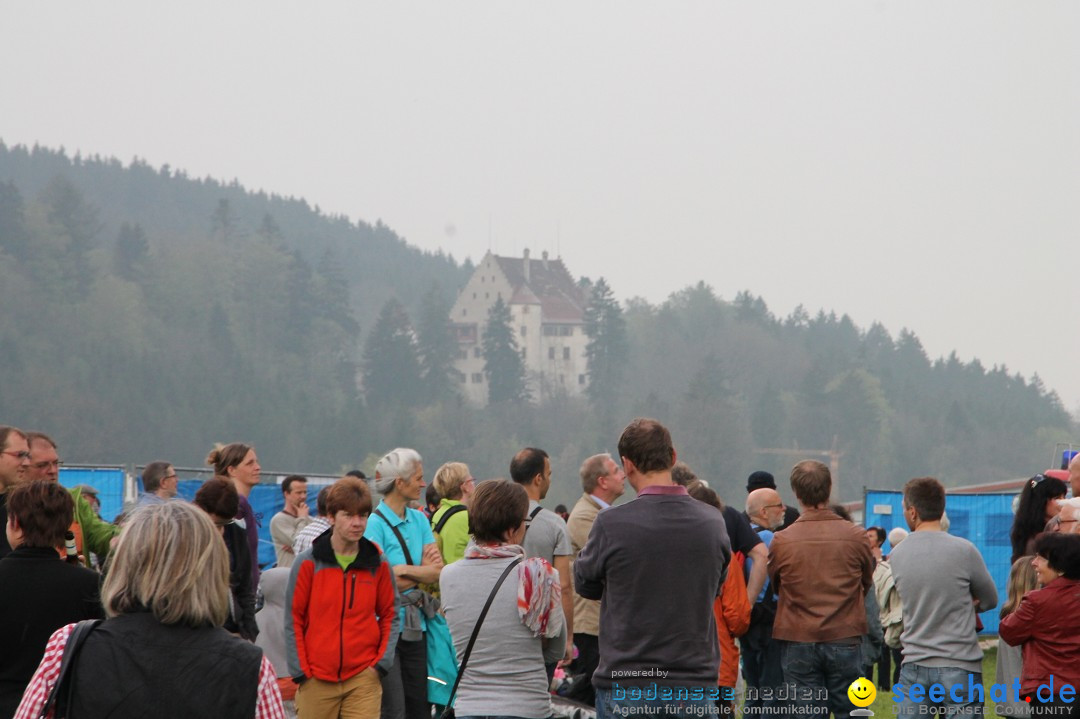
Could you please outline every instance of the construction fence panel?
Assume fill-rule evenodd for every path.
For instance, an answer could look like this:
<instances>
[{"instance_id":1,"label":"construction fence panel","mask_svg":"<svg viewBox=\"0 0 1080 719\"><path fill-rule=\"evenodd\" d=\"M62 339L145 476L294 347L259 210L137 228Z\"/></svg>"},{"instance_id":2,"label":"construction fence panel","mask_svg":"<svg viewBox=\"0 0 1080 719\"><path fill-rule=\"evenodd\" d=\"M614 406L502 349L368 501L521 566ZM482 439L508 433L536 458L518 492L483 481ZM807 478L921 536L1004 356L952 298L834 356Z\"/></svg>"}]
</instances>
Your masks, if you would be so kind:
<instances>
[{"instance_id":1,"label":"construction fence panel","mask_svg":"<svg viewBox=\"0 0 1080 719\"><path fill-rule=\"evenodd\" d=\"M123 510L126 473L122 467L97 467L77 466L62 466L59 471L59 483L69 489L79 485L88 485L96 489L100 505L100 516L110 522Z\"/></svg>"}]
</instances>

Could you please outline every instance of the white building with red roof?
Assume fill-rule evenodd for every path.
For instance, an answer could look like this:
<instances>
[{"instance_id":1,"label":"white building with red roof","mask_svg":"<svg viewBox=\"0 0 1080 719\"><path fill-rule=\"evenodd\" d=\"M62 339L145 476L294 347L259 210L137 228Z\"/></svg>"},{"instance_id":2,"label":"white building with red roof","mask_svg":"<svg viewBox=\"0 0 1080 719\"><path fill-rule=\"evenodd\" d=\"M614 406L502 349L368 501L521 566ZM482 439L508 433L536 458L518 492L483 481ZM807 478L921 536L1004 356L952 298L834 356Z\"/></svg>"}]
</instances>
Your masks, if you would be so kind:
<instances>
[{"instance_id":1,"label":"white building with red roof","mask_svg":"<svg viewBox=\"0 0 1080 719\"><path fill-rule=\"evenodd\" d=\"M531 259L526 248L522 258L500 257L488 251L459 295L451 311L450 321L458 343L458 354L454 365L465 397L474 404L485 405L488 397L482 343L489 310L500 297L508 304L511 315L511 326L523 358L532 398L541 400L560 395L579 395L587 385L585 350L588 340L584 332L584 315L587 297L572 277L561 259L550 259L545 250L539 260Z\"/></svg>"}]
</instances>

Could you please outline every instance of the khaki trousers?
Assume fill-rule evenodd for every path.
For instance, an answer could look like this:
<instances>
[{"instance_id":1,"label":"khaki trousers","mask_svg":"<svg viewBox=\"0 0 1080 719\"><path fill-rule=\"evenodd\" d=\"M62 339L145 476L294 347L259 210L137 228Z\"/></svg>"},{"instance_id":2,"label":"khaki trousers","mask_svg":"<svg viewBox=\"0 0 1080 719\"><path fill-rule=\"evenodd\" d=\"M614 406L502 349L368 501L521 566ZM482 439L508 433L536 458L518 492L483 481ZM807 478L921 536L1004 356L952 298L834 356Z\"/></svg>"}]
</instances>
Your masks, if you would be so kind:
<instances>
[{"instance_id":1,"label":"khaki trousers","mask_svg":"<svg viewBox=\"0 0 1080 719\"><path fill-rule=\"evenodd\" d=\"M380 678L373 666L342 682L330 682L312 678L306 681L298 687L296 694L296 703L298 719L378 719L380 715L382 692Z\"/></svg>"}]
</instances>

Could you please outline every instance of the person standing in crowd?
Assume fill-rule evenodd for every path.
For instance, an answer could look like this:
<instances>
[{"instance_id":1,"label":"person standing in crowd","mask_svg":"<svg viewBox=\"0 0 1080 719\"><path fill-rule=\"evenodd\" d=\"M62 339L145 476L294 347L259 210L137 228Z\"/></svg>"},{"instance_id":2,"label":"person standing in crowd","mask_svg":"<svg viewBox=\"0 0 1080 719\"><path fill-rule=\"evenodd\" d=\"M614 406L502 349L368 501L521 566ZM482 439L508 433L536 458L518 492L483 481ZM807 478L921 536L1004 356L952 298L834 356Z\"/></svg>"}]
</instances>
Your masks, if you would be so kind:
<instances>
[{"instance_id":1,"label":"person standing in crowd","mask_svg":"<svg viewBox=\"0 0 1080 719\"><path fill-rule=\"evenodd\" d=\"M178 493L178 476L172 464L164 461L154 461L145 466L142 475L143 492L139 496L136 506L138 507L162 503L174 499Z\"/></svg>"},{"instance_id":2,"label":"person standing in crowd","mask_svg":"<svg viewBox=\"0 0 1080 719\"><path fill-rule=\"evenodd\" d=\"M999 619L1003 620L1018 608L1023 597L1029 592L1038 588L1038 578L1034 563L1035 555L1026 555L1017 559L1012 565L1008 581L1006 599L1000 610ZM1006 685L1023 676L1021 647L1009 645L999 634L997 645L997 659L995 665L995 683ZM1022 700L1012 701L1012 694L1001 704L1008 708L1008 715L1026 717L1031 713L1031 704Z\"/></svg>"},{"instance_id":3,"label":"person standing in crowd","mask_svg":"<svg viewBox=\"0 0 1080 719\"><path fill-rule=\"evenodd\" d=\"M296 696L298 714L305 719L336 719L340 717L375 719L380 715L383 689L379 680L392 669L397 630L396 594L393 571L379 546L363 536L373 507L370 492L364 481L349 477L334 482L327 496L327 510L333 530L317 537L311 549L298 556L291 570L286 598L285 635L289 673L299 684Z\"/></svg>"},{"instance_id":4,"label":"person standing in crowd","mask_svg":"<svg viewBox=\"0 0 1080 719\"><path fill-rule=\"evenodd\" d=\"M777 599L774 586L768 581L753 602L749 629L740 641L743 659L743 675L749 692L745 701L747 707L758 709L766 704L762 697L762 690L766 688L778 688L783 682L783 671L781 667L779 642L773 640L772 633L777 607ZM746 501L746 514L750 520L752 529L761 539L767 552L775 534L784 523L785 507L778 492L773 488L763 487L750 492ZM755 560L747 558L747 565Z\"/></svg>"},{"instance_id":5,"label":"person standing in crowd","mask_svg":"<svg viewBox=\"0 0 1080 719\"><path fill-rule=\"evenodd\" d=\"M739 670L740 651L735 639L744 635L749 627L751 611L751 604L747 595L743 572L734 567L727 574L721 594L714 602L713 609L721 658L717 680L720 697L717 702L721 715L732 716L736 711L735 691ZM699 480L695 480L686 488L690 496L722 512L724 506L717 493Z\"/></svg>"},{"instance_id":6,"label":"person standing in crowd","mask_svg":"<svg viewBox=\"0 0 1080 719\"><path fill-rule=\"evenodd\" d=\"M99 596L99 575L91 570L65 562L58 553L74 515L74 503L69 493L57 483L37 480L20 483L9 492L6 535L14 551L0 561L0 656L0 716L9 717L14 715L23 693L44 653L50 635L62 626L73 622L104 617Z\"/></svg>"},{"instance_id":7,"label":"person standing in crowd","mask_svg":"<svg viewBox=\"0 0 1080 719\"><path fill-rule=\"evenodd\" d=\"M429 719L432 710L427 698L427 680L426 617L435 611L434 600L418 586L438 582L443 563L426 516L421 511L408 507L409 503L418 501L425 487L422 458L415 449L397 448L380 459L375 469L375 487L384 497L367 523L364 536L380 547L392 566L402 605L398 616L400 631L390 671L382 679L382 719Z\"/></svg>"},{"instance_id":8,"label":"person standing in crowd","mask_svg":"<svg viewBox=\"0 0 1080 719\"><path fill-rule=\"evenodd\" d=\"M720 659L713 610L714 599L720 594L731 557L731 549L722 515L688 495L685 488L674 483L670 475L676 456L669 431L655 419L636 418L625 428L617 445L627 479L638 494L636 500L598 513L587 542L574 563L574 583L580 596L600 601L600 663L593 677L598 719L611 719L647 708L668 717L696 717L715 709L715 698L707 695L715 690ZM703 690L704 700L667 699L665 692L679 688ZM657 699L631 700L623 692L628 687L657 688ZM693 571L687 571L686 561L694 562ZM656 674L660 667L667 673L662 677Z\"/></svg>"},{"instance_id":9,"label":"person standing in crowd","mask_svg":"<svg viewBox=\"0 0 1080 719\"><path fill-rule=\"evenodd\" d=\"M75 536L77 549L87 567L93 566L91 552L103 561L108 554L120 530L118 526L104 521L99 517L99 506L93 506L97 501L96 490L85 485L78 485L67 490L72 496L74 503L74 519L71 529ZM41 432L27 432L26 436L30 453L30 462L24 480L40 480L58 482L60 462L57 445L52 438Z\"/></svg>"},{"instance_id":10,"label":"person standing in crowd","mask_svg":"<svg viewBox=\"0 0 1080 719\"><path fill-rule=\"evenodd\" d=\"M29 465L30 454L25 433L15 427L0 425L0 521L7 525L7 512L6 508L7 492L23 480ZM0 560L10 552L11 547L5 534L0 533Z\"/></svg>"},{"instance_id":11,"label":"person standing in crowd","mask_svg":"<svg viewBox=\"0 0 1080 719\"><path fill-rule=\"evenodd\" d=\"M551 486L551 465L547 452L541 449L527 447L516 454L510 464L511 479L522 486L529 497L529 515L523 544L527 557L541 557L550 563L559 574L562 596L562 607L567 627L567 642L563 659L569 662L573 657L573 592L570 565L572 547L565 521L555 513L542 507L539 502L545 498ZM548 680L552 678L557 662L547 664Z\"/></svg>"},{"instance_id":12,"label":"person standing in crowd","mask_svg":"<svg viewBox=\"0 0 1080 719\"><path fill-rule=\"evenodd\" d=\"M1056 533L1042 535L1035 541L1035 555L1032 561L1041 589L1024 594L1015 611L1002 619L999 626L999 636L1008 644L1022 647L1021 697L1030 699L1031 706L1053 706L1053 716L1072 716L1077 714L1074 696L1066 698L1060 693L1063 686L1080 687L1080 536ZM1049 696L1038 688L1045 684L1054 686Z\"/></svg>"},{"instance_id":13,"label":"person standing in crowd","mask_svg":"<svg viewBox=\"0 0 1080 719\"><path fill-rule=\"evenodd\" d=\"M251 491L260 482L261 470L254 447L236 442L226 445L217 444L208 455L206 464L213 467L215 476L225 478L232 482L237 492L239 501L236 517L239 526L244 530L250 559L251 587L257 587L260 569L259 558L259 529L261 525L260 517L256 516L249 502Z\"/></svg>"},{"instance_id":14,"label":"person standing in crowd","mask_svg":"<svg viewBox=\"0 0 1080 719\"><path fill-rule=\"evenodd\" d=\"M283 480L281 487L284 500L284 509L273 516L270 523L271 537L274 543L277 566L290 567L294 560L293 545L299 532L311 522L307 500L307 479L299 475L290 475Z\"/></svg>"},{"instance_id":15,"label":"person standing in crowd","mask_svg":"<svg viewBox=\"0 0 1080 719\"><path fill-rule=\"evenodd\" d=\"M1064 499L1068 488L1065 481L1039 473L1026 482L1019 496L1019 502L1010 533L1012 548L1011 563L1024 554L1032 554L1036 536L1043 532L1048 522L1058 514L1059 506L1056 500Z\"/></svg>"},{"instance_id":16,"label":"person standing in crowd","mask_svg":"<svg viewBox=\"0 0 1080 719\"><path fill-rule=\"evenodd\" d=\"M210 519L201 510L185 502L171 502L137 509L129 517L115 551L101 593L107 620L88 634L73 666L71 693L72 717L154 717L158 719L187 719L198 716L219 719L285 719L273 668L258 647L230 635L220 627L229 613L228 555ZM36 719L57 680L65 646L75 626L71 624L56 631L48 641L45 654L23 696L15 719Z\"/></svg>"},{"instance_id":17,"label":"person standing in crowd","mask_svg":"<svg viewBox=\"0 0 1080 719\"><path fill-rule=\"evenodd\" d=\"M229 614L224 623L225 629L251 641L255 640L258 634L258 626L255 620L255 585L251 585L250 559L244 530L239 527L235 519L239 503L239 497L233 483L223 477L215 477L205 482L196 493L193 503L209 515L222 538L227 549L229 561L229 584L232 601Z\"/></svg>"},{"instance_id":18,"label":"person standing in crowd","mask_svg":"<svg viewBox=\"0 0 1080 719\"><path fill-rule=\"evenodd\" d=\"M781 658L785 683L795 685L797 707L804 710L812 706L820 713L831 710L838 719L847 719L853 707L847 697L847 689L862 673L861 639L868 631L864 596L872 587L873 560L864 532L832 511L829 502L832 486L830 469L821 462L806 460L795 465L791 472L790 483L801 509L799 520L774 535L769 551L769 575L779 593L772 638L783 641ZM816 697L821 689L828 692L827 708L822 700L806 699L807 695Z\"/></svg>"},{"instance_id":19,"label":"person standing in crowd","mask_svg":"<svg viewBox=\"0 0 1080 719\"><path fill-rule=\"evenodd\" d=\"M587 542L598 514L613 505L624 492L626 478L621 468L608 453L592 455L584 461L579 471L582 482L583 494L571 511L567 527L575 560ZM573 642L578 651L573 672L582 676L574 685L566 696L591 706L595 704L595 694L592 684L592 676L599 664L599 626L600 602L585 598L574 592Z\"/></svg>"},{"instance_id":20,"label":"person standing in crowd","mask_svg":"<svg viewBox=\"0 0 1080 719\"><path fill-rule=\"evenodd\" d=\"M748 600L753 601L759 594L766 581L767 548L758 535L751 529L749 521L743 513L730 505L722 505L722 512L732 551L739 558L740 572L744 560L751 560L749 572L745 574ZM701 481L686 463L681 461L674 464L671 474L673 483L688 488L693 481Z\"/></svg>"},{"instance_id":21,"label":"person standing in crowd","mask_svg":"<svg viewBox=\"0 0 1080 719\"><path fill-rule=\"evenodd\" d=\"M316 497L316 508L318 516L314 519L297 534L293 544L293 555L298 556L304 551L310 548L315 538L327 531L331 526L327 512L326 500L330 485L321 488Z\"/></svg>"},{"instance_id":22,"label":"person standing in crowd","mask_svg":"<svg viewBox=\"0 0 1080 719\"><path fill-rule=\"evenodd\" d=\"M903 659L899 682L907 687L920 682L924 687L938 682L948 687L955 683L982 682L982 653L976 631L976 613L993 609L998 603L997 591L978 549L968 540L947 534L940 526L945 507L945 488L936 478L925 477L909 480L903 490L903 511L911 533L890 555L889 562L902 603L903 617ZM972 713L980 709L983 702L956 701L950 696L936 706L953 712ZM922 714L931 701L914 699L909 692L898 708L902 715Z\"/></svg>"},{"instance_id":23,"label":"person standing in crowd","mask_svg":"<svg viewBox=\"0 0 1080 719\"><path fill-rule=\"evenodd\" d=\"M462 558L469 540L470 528L468 510L476 486L476 482L466 464L459 462L451 462L443 465L437 470L433 482L440 499L438 509L430 516L433 532L445 566Z\"/></svg>"},{"instance_id":24,"label":"person standing in crowd","mask_svg":"<svg viewBox=\"0 0 1080 719\"><path fill-rule=\"evenodd\" d=\"M447 566L442 572L441 585L444 608L460 664L478 618L500 576L514 560L521 561L498 590L481 627L458 688L455 710L460 719L514 715L523 719L546 719L553 715L544 666L561 658L566 641L559 591L559 579L547 561L537 557L526 558L521 544L530 500L521 486L504 479L492 479L479 484L469 511L474 540L468 545L464 559Z\"/></svg>"}]
</instances>

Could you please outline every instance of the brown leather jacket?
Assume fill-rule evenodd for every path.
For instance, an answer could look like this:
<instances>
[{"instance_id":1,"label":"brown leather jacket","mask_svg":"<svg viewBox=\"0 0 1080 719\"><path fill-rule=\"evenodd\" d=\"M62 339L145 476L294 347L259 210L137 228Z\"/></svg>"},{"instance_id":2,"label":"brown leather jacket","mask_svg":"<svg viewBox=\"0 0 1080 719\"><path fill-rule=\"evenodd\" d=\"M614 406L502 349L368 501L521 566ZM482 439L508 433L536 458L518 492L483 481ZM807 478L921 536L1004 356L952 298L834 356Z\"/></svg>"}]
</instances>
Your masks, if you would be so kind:
<instances>
[{"instance_id":1,"label":"brown leather jacket","mask_svg":"<svg viewBox=\"0 0 1080 719\"><path fill-rule=\"evenodd\" d=\"M768 569L770 577L779 590L779 600L772 638L798 642L827 642L859 638L868 631L864 595L873 585L874 561L864 531L826 509L810 509L805 511L793 525L775 534L770 547Z\"/></svg>"}]
</instances>

